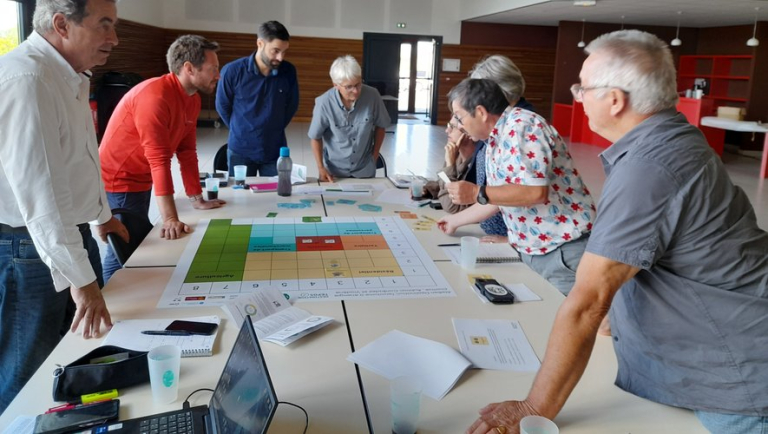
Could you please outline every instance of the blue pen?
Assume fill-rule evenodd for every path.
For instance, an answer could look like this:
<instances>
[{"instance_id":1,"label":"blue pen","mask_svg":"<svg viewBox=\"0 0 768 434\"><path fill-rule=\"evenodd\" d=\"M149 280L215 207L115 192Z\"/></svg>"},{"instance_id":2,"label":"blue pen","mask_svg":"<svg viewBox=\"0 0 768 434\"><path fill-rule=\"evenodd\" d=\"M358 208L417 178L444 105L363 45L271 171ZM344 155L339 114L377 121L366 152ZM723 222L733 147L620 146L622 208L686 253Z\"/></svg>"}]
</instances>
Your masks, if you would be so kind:
<instances>
[{"instance_id":1,"label":"blue pen","mask_svg":"<svg viewBox=\"0 0 768 434\"><path fill-rule=\"evenodd\" d=\"M187 331L181 330L146 330L141 332L142 334L147 335L157 335L178 336L188 336L191 334Z\"/></svg>"}]
</instances>

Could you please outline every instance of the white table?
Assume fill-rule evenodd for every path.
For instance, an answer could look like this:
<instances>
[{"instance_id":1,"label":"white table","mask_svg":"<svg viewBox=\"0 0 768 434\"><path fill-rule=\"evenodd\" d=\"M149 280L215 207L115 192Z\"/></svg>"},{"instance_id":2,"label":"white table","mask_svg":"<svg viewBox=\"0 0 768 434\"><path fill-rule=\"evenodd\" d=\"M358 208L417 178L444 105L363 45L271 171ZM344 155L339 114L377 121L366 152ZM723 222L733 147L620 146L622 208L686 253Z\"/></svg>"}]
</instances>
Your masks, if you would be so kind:
<instances>
[{"instance_id":1,"label":"white table","mask_svg":"<svg viewBox=\"0 0 768 434\"><path fill-rule=\"evenodd\" d=\"M292 402L305 408L310 416L310 433L362 433L368 431L366 419L354 365L344 359L351 351L342 305L338 302L303 303L301 307L313 313L335 318L335 323L286 348L274 344L262 342L262 348L279 400ZM113 319L164 318L181 318L206 315L218 315L223 318L212 357L184 358L181 363L179 400L169 405L153 405L149 384L119 391L121 403L120 418L126 419L180 408L185 397L194 390L205 387L214 389L241 325L233 324L223 311L214 307L157 310L154 307L172 272L171 268L119 269L103 290ZM0 418L0 431L9 425L17 415L33 415L41 413L55 405L51 398L52 374L57 364L67 364L98 346L102 339L85 340L70 332L46 360ZM270 429L272 433L299 433L304 425L304 417L300 410L280 404ZM207 403L211 394L199 392L192 400L192 406Z\"/></svg>"},{"instance_id":2,"label":"white table","mask_svg":"<svg viewBox=\"0 0 768 434\"><path fill-rule=\"evenodd\" d=\"M472 272L490 274L503 283L524 283L541 297L543 301L520 303L508 306L484 304L470 291L465 271L448 263L437 263L438 267L449 282L453 283L457 298L379 301L345 301L355 348L360 348L393 329L446 344L458 350L458 344L450 318L501 319L519 320L538 357L543 358L551 326L558 308L564 297L543 279L523 264L479 267ZM610 337L599 337L584 375L556 420L562 434L613 434L618 433L649 434L708 433L692 412L654 403L622 391L613 384L617 370L617 364ZM419 425L419 434L462 432L477 418L477 411L488 403L526 398L535 374L469 369L449 393L440 402L422 396L422 412ZM361 368L361 375L374 432L390 432L389 385L386 379Z\"/></svg>"},{"instance_id":3,"label":"white table","mask_svg":"<svg viewBox=\"0 0 768 434\"><path fill-rule=\"evenodd\" d=\"M760 172L760 179L768 178L768 133L768 127L760 123L752 121L739 121L731 119L710 116L701 118L701 125L727 130L741 132L765 133Z\"/></svg>"}]
</instances>

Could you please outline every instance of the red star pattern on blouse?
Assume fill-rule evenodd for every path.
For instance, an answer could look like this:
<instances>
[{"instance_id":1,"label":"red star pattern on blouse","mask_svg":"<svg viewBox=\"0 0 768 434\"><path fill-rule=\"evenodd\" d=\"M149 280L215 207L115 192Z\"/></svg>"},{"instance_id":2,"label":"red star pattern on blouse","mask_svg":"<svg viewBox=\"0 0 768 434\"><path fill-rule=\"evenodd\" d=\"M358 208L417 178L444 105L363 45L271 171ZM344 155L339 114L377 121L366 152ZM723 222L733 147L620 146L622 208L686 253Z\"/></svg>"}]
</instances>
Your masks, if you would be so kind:
<instances>
[{"instance_id":1,"label":"red star pattern on blouse","mask_svg":"<svg viewBox=\"0 0 768 434\"><path fill-rule=\"evenodd\" d=\"M527 221L526 217L524 216L519 216L518 219L519 222L523 223Z\"/></svg>"},{"instance_id":2,"label":"red star pattern on blouse","mask_svg":"<svg viewBox=\"0 0 768 434\"><path fill-rule=\"evenodd\" d=\"M571 235L567 233L565 233L562 238L567 241L569 241L571 239Z\"/></svg>"},{"instance_id":3,"label":"red star pattern on blouse","mask_svg":"<svg viewBox=\"0 0 768 434\"><path fill-rule=\"evenodd\" d=\"M538 141L538 137L534 134L530 134L528 137L528 140L532 142L534 142Z\"/></svg>"},{"instance_id":4,"label":"red star pattern on blouse","mask_svg":"<svg viewBox=\"0 0 768 434\"><path fill-rule=\"evenodd\" d=\"M537 224L541 224L543 220L541 217L537 216L538 217L534 218L534 222Z\"/></svg>"},{"instance_id":5,"label":"red star pattern on blouse","mask_svg":"<svg viewBox=\"0 0 768 434\"><path fill-rule=\"evenodd\" d=\"M568 222L567 221L567 217L563 215L559 215L558 217L557 215L557 220L562 223Z\"/></svg>"}]
</instances>

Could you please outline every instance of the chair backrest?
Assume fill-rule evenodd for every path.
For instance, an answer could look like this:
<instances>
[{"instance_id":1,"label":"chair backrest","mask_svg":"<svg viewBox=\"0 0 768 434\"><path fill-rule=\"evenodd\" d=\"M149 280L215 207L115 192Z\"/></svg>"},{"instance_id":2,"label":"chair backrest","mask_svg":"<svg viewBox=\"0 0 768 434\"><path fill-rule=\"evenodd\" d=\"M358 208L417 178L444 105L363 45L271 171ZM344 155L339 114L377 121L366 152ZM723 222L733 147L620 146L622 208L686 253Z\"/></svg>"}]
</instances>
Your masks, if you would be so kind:
<instances>
[{"instance_id":1,"label":"chair backrest","mask_svg":"<svg viewBox=\"0 0 768 434\"><path fill-rule=\"evenodd\" d=\"M147 217L129 209L121 208L112 209L112 214L121 221L128 231L131 240L127 243L115 233L108 233L107 236L109 244L112 248L119 263L124 266L129 258L150 231L152 230L153 226Z\"/></svg>"},{"instance_id":2,"label":"chair backrest","mask_svg":"<svg viewBox=\"0 0 768 434\"><path fill-rule=\"evenodd\" d=\"M213 162L213 172L220 171L229 171L228 163L228 159L227 154L228 146L225 142L225 144L221 146L215 155Z\"/></svg>"},{"instance_id":3,"label":"chair backrest","mask_svg":"<svg viewBox=\"0 0 768 434\"><path fill-rule=\"evenodd\" d=\"M381 154L379 154L379 155L376 162L376 169L383 169L385 178L388 177L387 168L386 162Z\"/></svg>"}]
</instances>

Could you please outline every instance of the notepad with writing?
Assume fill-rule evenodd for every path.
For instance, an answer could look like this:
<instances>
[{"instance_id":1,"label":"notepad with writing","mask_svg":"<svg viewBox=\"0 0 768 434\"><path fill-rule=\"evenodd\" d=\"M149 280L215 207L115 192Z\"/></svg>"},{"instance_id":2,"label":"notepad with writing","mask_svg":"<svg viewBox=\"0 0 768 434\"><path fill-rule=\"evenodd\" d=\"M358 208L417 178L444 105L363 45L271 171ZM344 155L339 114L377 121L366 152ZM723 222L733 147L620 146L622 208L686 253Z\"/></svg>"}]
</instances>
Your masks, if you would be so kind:
<instances>
[{"instance_id":1,"label":"notepad with writing","mask_svg":"<svg viewBox=\"0 0 768 434\"><path fill-rule=\"evenodd\" d=\"M182 357L200 357L213 355L213 347L218 331L210 336L199 335L179 336L145 335L140 332L147 330L163 330L173 321L180 318L173 318L169 319L153 319L123 320L115 322L112 328L101 345L112 345L138 351L148 351L155 347L163 345L175 345L181 348ZM182 318L185 320L220 324L220 316L205 316L204 317Z\"/></svg>"},{"instance_id":2,"label":"notepad with writing","mask_svg":"<svg viewBox=\"0 0 768 434\"><path fill-rule=\"evenodd\" d=\"M508 244L504 243L481 243L478 250L477 263L507 263L522 262L518 252Z\"/></svg>"}]
</instances>

